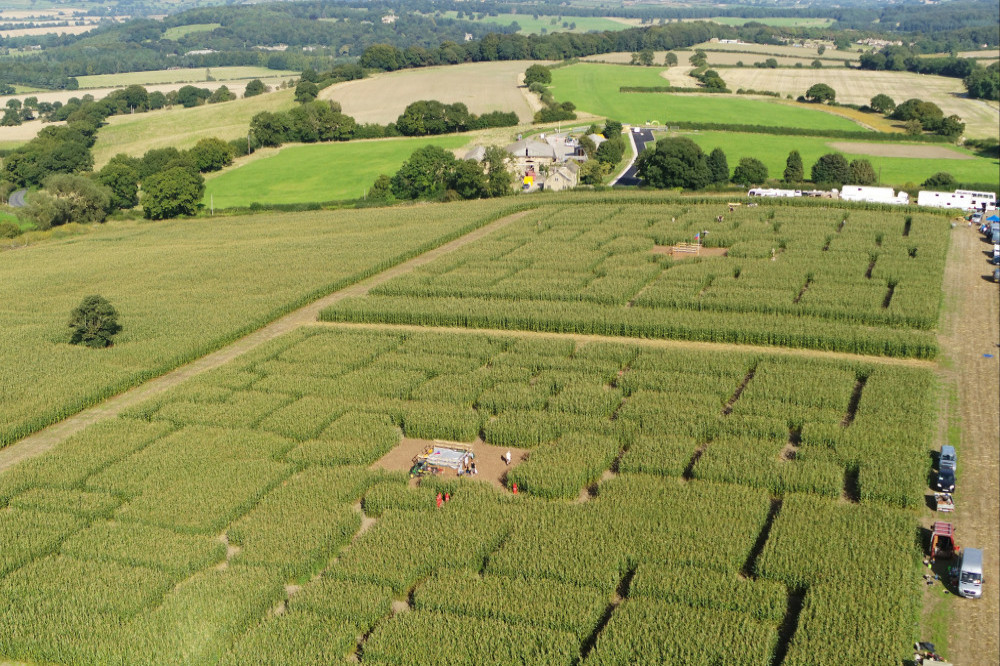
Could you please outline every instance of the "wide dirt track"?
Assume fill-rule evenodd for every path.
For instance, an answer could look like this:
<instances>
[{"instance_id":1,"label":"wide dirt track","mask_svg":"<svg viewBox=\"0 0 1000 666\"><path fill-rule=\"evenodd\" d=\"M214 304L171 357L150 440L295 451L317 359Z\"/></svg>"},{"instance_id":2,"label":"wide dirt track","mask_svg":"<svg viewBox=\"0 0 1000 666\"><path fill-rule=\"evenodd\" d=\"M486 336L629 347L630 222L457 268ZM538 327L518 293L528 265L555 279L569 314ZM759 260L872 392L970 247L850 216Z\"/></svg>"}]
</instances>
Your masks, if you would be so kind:
<instances>
[{"instance_id":1,"label":"wide dirt track","mask_svg":"<svg viewBox=\"0 0 1000 666\"><path fill-rule=\"evenodd\" d=\"M1000 298L984 253L992 247L973 229L962 224L953 231L945 278L945 298L953 304L946 304L940 339L944 355L942 366L943 380L956 388L961 427L956 508L952 518L960 547L982 547L985 556L984 595L979 601L956 599L951 623L950 652L947 657L956 664L989 665L1000 663L1000 637L997 629L1000 624L1000 529L1000 384Z\"/></svg>"}]
</instances>

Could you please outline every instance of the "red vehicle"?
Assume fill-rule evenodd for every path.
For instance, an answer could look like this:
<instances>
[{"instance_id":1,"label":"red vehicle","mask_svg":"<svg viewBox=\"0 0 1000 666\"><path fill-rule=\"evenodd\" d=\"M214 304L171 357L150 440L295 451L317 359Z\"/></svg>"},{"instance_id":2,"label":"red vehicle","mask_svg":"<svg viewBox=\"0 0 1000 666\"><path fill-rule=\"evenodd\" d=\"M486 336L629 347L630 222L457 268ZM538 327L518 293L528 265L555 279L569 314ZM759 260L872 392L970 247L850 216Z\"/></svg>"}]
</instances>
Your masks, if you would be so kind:
<instances>
[{"instance_id":1,"label":"red vehicle","mask_svg":"<svg viewBox=\"0 0 1000 666\"><path fill-rule=\"evenodd\" d=\"M959 554L960 548L955 540L953 524L939 521L933 524L932 529L932 534L929 547L929 554L932 562L939 557L943 559L949 559Z\"/></svg>"}]
</instances>

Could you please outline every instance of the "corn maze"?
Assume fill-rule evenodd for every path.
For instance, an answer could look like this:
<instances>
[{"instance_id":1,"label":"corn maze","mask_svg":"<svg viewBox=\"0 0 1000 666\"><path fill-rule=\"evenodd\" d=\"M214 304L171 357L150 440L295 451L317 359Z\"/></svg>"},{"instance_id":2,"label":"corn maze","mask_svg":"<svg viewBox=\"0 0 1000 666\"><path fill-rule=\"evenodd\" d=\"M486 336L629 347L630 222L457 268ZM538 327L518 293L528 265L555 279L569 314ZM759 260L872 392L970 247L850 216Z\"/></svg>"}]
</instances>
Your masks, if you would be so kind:
<instances>
[{"instance_id":1,"label":"corn maze","mask_svg":"<svg viewBox=\"0 0 1000 666\"><path fill-rule=\"evenodd\" d=\"M920 365L809 358L767 352L690 350L642 342L579 342L568 336L317 325L300 329L84 432L0 475L0 657L24 661L99 664L395 664L792 664L899 663L906 658L920 606L918 522L934 427L934 377ZM729 257L671 265L649 254L650 247L686 240L693 230L682 211L592 207L535 217L469 251L388 284L382 294L336 309L331 317L401 321L456 322L486 302L481 324L561 330L593 309L607 330L628 331L628 312L677 317L693 338L711 333L699 322L732 322L719 336L757 339L737 328L744 321L788 323L801 345L919 356L933 352L931 341L945 238L920 216L904 238L902 219L883 222L855 210L838 233L844 211L778 210L776 221L754 210L713 228L707 239L730 248ZM427 478L414 487L405 473L371 468L405 436L529 448L529 458L506 474L505 489L470 479ZM847 332L860 328L873 340L864 350ZM777 237L786 240L776 263L769 258ZM830 228L831 240L811 243L821 228ZM893 283L892 304L881 304Z\"/></svg>"},{"instance_id":2,"label":"corn maze","mask_svg":"<svg viewBox=\"0 0 1000 666\"><path fill-rule=\"evenodd\" d=\"M817 207L746 207L715 216L723 206L624 201L617 203L547 205L501 232L379 287L370 297L345 300L323 312L324 320L498 328L788 346L892 356L933 357L948 228L940 216ZM726 248L725 257L665 256L656 250L696 241L696 236L705 248Z\"/></svg>"}]
</instances>

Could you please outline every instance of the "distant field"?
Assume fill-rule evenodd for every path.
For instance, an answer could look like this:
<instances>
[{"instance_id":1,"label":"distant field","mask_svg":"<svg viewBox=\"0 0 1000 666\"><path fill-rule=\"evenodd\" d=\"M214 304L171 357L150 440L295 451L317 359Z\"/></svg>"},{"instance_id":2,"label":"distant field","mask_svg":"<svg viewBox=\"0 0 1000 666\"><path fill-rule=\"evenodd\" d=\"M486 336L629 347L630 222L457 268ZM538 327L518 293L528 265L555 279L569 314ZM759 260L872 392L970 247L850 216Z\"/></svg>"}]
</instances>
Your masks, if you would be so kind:
<instances>
[{"instance_id":1,"label":"distant field","mask_svg":"<svg viewBox=\"0 0 1000 666\"><path fill-rule=\"evenodd\" d=\"M584 63L553 70L552 91L559 101L573 101L580 110L630 123L644 123L652 120L664 124L679 120L695 120L704 122L753 124L821 129L859 130L858 125L846 119L819 111L777 104L767 101L740 98L726 95L679 95L632 93L619 93L619 86L662 86L666 82L659 74L660 69Z\"/></svg>"},{"instance_id":2,"label":"distant field","mask_svg":"<svg viewBox=\"0 0 1000 666\"><path fill-rule=\"evenodd\" d=\"M490 111L515 111L522 121L531 121L533 111L519 86L522 74L534 61L506 61L404 70L340 84L324 89L320 94L320 99L331 99L340 102L344 112L361 122L387 123L396 120L409 104L415 101L433 99L446 103L463 102L473 112L479 114Z\"/></svg>"},{"instance_id":3,"label":"distant field","mask_svg":"<svg viewBox=\"0 0 1000 666\"><path fill-rule=\"evenodd\" d=\"M706 51L709 65L734 66L740 61L747 67L753 67L755 62L761 62L772 57L782 66L794 66L799 63L806 67L819 58L825 67L842 67L842 60L825 60L826 54L822 56L802 54L798 57L790 56L770 56L762 54L732 52ZM631 63L632 54L628 52L612 52L614 53L598 54L581 58L583 61L627 64ZM687 69L691 69L688 60L694 52L688 51L675 51L679 61L678 66ZM654 56L654 62L658 65L662 65L667 51L655 51Z\"/></svg>"},{"instance_id":4,"label":"distant field","mask_svg":"<svg viewBox=\"0 0 1000 666\"><path fill-rule=\"evenodd\" d=\"M165 39L176 40L190 34L201 32L208 32L222 26L218 23L205 23L203 24L191 24L173 27L165 30L163 36Z\"/></svg>"},{"instance_id":5,"label":"distant field","mask_svg":"<svg viewBox=\"0 0 1000 666\"><path fill-rule=\"evenodd\" d=\"M108 125L100 129L94 149L95 165L98 169L118 152L141 157L150 148L175 147L181 149L189 148L203 138L215 137L227 140L246 136L251 118L259 112L285 110L294 106L293 91L289 89L263 95L217 104L201 106L189 109L176 108L132 115L108 117Z\"/></svg>"},{"instance_id":6,"label":"distant field","mask_svg":"<svg viewBox=\"0 0 1000 666\"><path fill-rule=\"evenodd\" d=\"M867 104L874 95L881 93L888 94L898 104L914 96L935 103L948 115L956 114L967 123L967 135L971 137L999 136L1000 130L1000 113L996 108L978 100L964 98L964 87L960 79L903 72L873 71L839 68L779 70L752 68L733 68L720 73L731 89L744 88L776 91L782 94L801 95L814 83L827 83L837 92L837 101L845 103Z\"/></svg>"},{"instance_id":7,"label":"distant field","mask_svg":"<svg viewBox=\"0 0 1000 666\"><path fill-rule=\"evenodd\" d=\"M532 15L503 13L497 16L486 16L480 19L470 17L468 11L463 20L485 23L491 23L501 26L507 26L516 21L520 27L519 34L542 34L542 32L573 32L580 33L594 31L612 31L623 30L633 26L622 21L603 17L591 17L567 16L561 17L540 15L536 20ZM442 14L448 18L457 18L457 11L447 11Z\"/></svg>"},{"instance_id":8,"label":"distant field","mask_svg":"<svg viewBox=\"0 0 1000 666\"><path fill-rule=\"evenodd\" d=\"M860 158L869 160L881 176L882 182L899 186L909 183L918 184L937 172L949 172L959 181L973 182L1000 183L1000 162L975 156L968 151L952 147L916 144L889 144L852 142L849 147L856 149L867 144L871 148L862 152L843 152L849 160ZM823 154L840 151L835 140L818 137L779 136L718 132L683 133L698 144L707 152L720 147L726 152L731 170L735 167L741 157L755 157L767 165L770 177L781 178L790 150L798 150L802 155L807 178L813 163ZM886 156L902 146L911 146L918 151L922 149L933 155L952 153L955 159L936 157L894 157Z\"/></svg>"},{"instance_id":9,"label":"distant field","mask_svg":"<svg viewBox=\"0 0 1000 666\"><path fill-rule=\"evenodd\" d=\"M804 46L755 44L749 43L732 44L713 42L706 42L690 47L691 51L698 49L732 51L758 55L764 54L814 58L818 55L818 43L810 43ZM839 51L828 44L822 56L824 58L849 60L857 58L859 49L852 45L851 51Z\"/></svg>"},{"instance_id":10,"label":"distant field","mask_svg":"<svg viewBox=\"0 0 1000 666\"><path fill-rule=\"evenodd\" d=\"M708 20L717 23L734 26L741 26L751 22L760 23L765 25L785 27L825 27L833 24L834 19L830 18L806 18L784 17L758 18L724 17L714 17Z\"/></svg>"},{"instance_id":11,"label":"distant field","mask_svg":"<svg viewBox=\"0 0 1000 666\"><path fill-rule=\"evenodd\" d=\"M414 150L429 144L452 150L468 143L468 137L452 135L444 137L376 140L288 146L272 157L259 159L220 174L208 181L204 201L207 206L213 199L216 208L247 206L254 202L277 204L339 200L361 197L380 174L392 175Z\"/></svg>"},{"instance_id":12,"label":"distant field","mask_svg":"<svg viewBox=\"0 0 1000 666\"><path fill-rule=\"evenodd\" d=\"M178 68L117 74L84 76L78 77L79 88L98 88L134 85L144 85L178 83L197 83L210 88L218 87L221 81L258 78L265 79L299 77L299 72L287 70L274 70L263 67L241 66L185 69ZM206 80L209 73L214 81Z\"/></svg>"}]
</instances>

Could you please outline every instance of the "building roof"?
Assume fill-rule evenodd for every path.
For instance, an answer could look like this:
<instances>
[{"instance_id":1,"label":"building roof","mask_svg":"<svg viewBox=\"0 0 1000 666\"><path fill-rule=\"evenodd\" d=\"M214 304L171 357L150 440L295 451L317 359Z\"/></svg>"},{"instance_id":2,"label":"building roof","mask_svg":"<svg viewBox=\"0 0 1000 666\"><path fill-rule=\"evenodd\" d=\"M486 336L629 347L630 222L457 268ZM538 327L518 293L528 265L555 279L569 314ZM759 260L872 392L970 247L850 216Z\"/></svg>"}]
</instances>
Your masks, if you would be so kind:
<instances>
[{"instance_id":1,"label":"building roof","mask_svg":"<svg viewBox=\"0 0 1000 666\"><path fill-rule=\"evenodd\" d=\"M515 142L506 146L505 149L514 156L520 158L541 158L556 159L556 154L552 146L548 143L528 138Z\"/></svg>"},{"instance_id":2,"label":"building roof","mask_svg":"<svg viewBox=\"0 0 1000 666\"><path fill-rule=\"evenodd\" d=\"M480 162L485 158L485 147L481 146L476 146L466 154L464 159L468 160L472 160Z\"/></svg>"}]
</instances>

